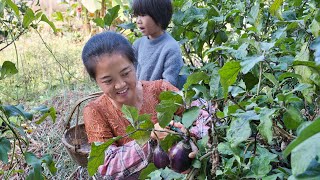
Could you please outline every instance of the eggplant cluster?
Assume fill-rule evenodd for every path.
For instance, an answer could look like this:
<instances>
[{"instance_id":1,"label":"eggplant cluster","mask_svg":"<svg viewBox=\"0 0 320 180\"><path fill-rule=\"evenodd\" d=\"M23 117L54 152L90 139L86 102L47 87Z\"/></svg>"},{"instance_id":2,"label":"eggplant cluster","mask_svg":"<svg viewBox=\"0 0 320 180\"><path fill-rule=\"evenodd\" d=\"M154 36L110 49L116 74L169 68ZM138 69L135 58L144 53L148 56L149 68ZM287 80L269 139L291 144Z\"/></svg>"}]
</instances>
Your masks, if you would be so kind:
<instances>
[{"instance_id":1,"label":"eggplant cluster","mask_svg":"<svg viewBox=\"0 0 320 180\"><path fill-rule=\"evenodd\" d=\"M190 144L188 140L182 140L171 147L169 152L168 154L160 147L159 142L154 151L153 158L154 165L158 168L164 168L168 166L173 170L176 172L180 173L185 171L189 169L190 168L192 163L192 159L188 157L190 152L191 154L192 150L192 149Z\"/></svg>"}]
</instances>

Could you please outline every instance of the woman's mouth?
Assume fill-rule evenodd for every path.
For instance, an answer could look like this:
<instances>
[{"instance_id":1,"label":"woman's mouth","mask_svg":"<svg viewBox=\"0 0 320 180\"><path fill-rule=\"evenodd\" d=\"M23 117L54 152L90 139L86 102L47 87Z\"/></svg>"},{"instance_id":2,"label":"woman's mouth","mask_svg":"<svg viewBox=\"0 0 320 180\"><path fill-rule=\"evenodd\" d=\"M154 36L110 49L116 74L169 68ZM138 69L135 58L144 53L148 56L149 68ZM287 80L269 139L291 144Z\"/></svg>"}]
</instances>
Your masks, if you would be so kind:
<instances>
[{"instance_id":1,"label":"woman's mouth","mask_svg":"<svg viewBox=\"0 0 320 180\"><path fill-rule=\"evenodd\" d=\"M117 94L121 95L125 94L128 90L128 89L128 88L121 91L117 92Z\"/></svg>"}]
</instances>

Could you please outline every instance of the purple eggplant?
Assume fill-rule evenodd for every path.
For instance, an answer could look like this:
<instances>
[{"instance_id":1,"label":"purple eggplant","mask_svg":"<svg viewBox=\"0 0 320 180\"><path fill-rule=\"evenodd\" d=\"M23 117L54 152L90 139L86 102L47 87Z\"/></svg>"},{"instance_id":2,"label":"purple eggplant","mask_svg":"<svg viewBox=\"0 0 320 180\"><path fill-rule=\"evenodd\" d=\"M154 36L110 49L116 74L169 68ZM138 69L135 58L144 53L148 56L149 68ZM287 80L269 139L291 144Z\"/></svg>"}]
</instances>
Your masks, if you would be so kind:
<instances>
[{"instance_id":1,"label":"purple eggplant","mask_svg":"<svg viewBox=\"0 0 320 180\"><path fill-rule=\"evenodd\" d=\"M158 144L154 150L153 156L153 160L154 164L158 169L163 168L164 168L170 164L170 162L168 154L163 150L159 144L158 142Z\"/></svg>"},{"instance_id":2,"label":"purple eggplant","mask_svg":"<svg viewBox=\"0 0 320 180\"><path fill-rule=\"evenodd\" d=\"M169 152L170 165L172 170L179 173L183 172L187 170L191 167L192 161L191 157L190 159L189 157L189 153L193 152L190 144L189 141L183 140L179 142L172 147L171 148Z\"/></svg>"}]
</instances>

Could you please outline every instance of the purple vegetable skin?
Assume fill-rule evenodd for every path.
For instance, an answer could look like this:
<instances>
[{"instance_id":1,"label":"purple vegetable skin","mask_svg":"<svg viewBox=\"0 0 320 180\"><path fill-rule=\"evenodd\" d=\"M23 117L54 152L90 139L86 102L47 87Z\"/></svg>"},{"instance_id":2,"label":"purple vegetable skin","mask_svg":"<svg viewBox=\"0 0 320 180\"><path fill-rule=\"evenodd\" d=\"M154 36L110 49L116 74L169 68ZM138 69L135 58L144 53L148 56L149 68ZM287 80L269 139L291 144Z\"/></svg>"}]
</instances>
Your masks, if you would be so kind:
<instances>
[{"instance_id":1,"label":"purple vegetable skin","mask_svg":"<svg viewBox=\"0 0 320 180\"><path fill-rule=\"evenodd\" d=\"M161 148L159 144L158 144L156 148L154 149L153 160L154 164L158 169L163 168L164 168L169 165L170 162L168 154Z\"/></svg>"},{"instance_id":2,"label":"purple vegetable skin","mask_svg":"<svg viewBox=\"0 0 320 180\"><path fill-rule=\"evenodd\" d=\"M193 152L190 144L188 141L182 140L172 147L169 152L169 156L171 169L179 173L183 172L187 170L191 167L192 161L193 160L189 158L189 153Z\"/></svg>"}]
</instances>

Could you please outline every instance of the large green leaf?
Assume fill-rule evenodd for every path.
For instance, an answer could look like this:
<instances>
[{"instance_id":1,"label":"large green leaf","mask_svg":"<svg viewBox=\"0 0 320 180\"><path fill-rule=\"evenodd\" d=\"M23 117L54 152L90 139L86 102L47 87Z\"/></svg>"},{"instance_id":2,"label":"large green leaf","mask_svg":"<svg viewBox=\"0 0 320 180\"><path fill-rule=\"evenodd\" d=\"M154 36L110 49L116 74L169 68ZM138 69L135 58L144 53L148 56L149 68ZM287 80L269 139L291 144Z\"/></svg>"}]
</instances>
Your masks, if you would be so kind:
<instances>
[{"instance_id":1,"label":"large green leaf","mask_svg":"<svg viewBox=\"0 0 320 180\"><path fill-rule=\"evenodd\" d=\"M110 139L104 143L103 144L97 145L94 143L91 144L91 149L88 162L88 172L90 176L93 176L97 171L99 166L103 164L105 156L105 150L113 143L123 137L119 136L117 137L113 137L115 138Z\"/></svg>"},{"instance_id":2,"label":"large green leaf","mask_svg":"<svg viewBox=\"0 0 320 180\"><path fill-rule=\"evenodd\" d=\"M159 120L159 124L162 128L166 127L173 118L174 114L178 109L180 106L174 103L176 102L169 100L162 100L156 107L158 122Z\"/></svg>"},{"instance_id":3,"label":"large green leaf","mask_svg":"<svg viewBox=\"0 0 320 180\"><path fill-rule=\"evenodd\" d=\"M192 107L186 110L185 111L183 114L182 118L182 122L186 128L189 128L197 118L199 115L201 109L199 107L195 106Z\"/></svg>"},{"instance_id":4,"label":"large green leaf","mask_svg":"<svg viewBox=\"0 0 320 180\"><path fill-rule=\"evenodd\" d=\"M25 119L32 120L33 116L34 115L30 113L25 111L23 106L21 105L14 106L12 105L5 105L4 107L3 105L4 112L7 116L11 117L12 116L20 116L24 118Z\"/></svg>"},{"instance_id":5,"label":"large green leaf","mask_svg":"<svg viewBox=\"0 0 320 180\"><path fill-rule=\"evenodd\" d=\"M250 121L246 119L240 118L236 118L236 119L232 121L230 127L227 132L227 138L231 145L231 147L235 147L240 143L246 140L250 137L251 134Z\"/></svg>"},{"instance_id":6,"label":"large green leaf","mask_svg":"<svg viewBox=\"0 0 320 180\"><path fill-rule=\"evenodd\" d=\"M142 170L139 176L139 179L148 179L148 175L152 172L158 169L153 163L149 163L151 164L148 164L148 166Z\"/></svg>"},{"instance_id":7,"label":"large green leaf","mask_svg":"<svg viewBox=\"0 0 320 180\"><path fill-rule=\"evenodd\" d=\"M11 0L4 0L9 7L13 10L16 16L19 16L19 9L17 5Z\"/></svg>"},{"instance_id":8,"label":"large green leaf","mask_svg":"<svg viewBox=\"0 0 320 180\"><path fill-rule=\"evenodd\" d=\"M260 117L252 110L251 111L247 111L242 113L235 113L232 115L237 117L231 122L231 123L229 128L227 132L227 137L228 141L231 145L231 147L235 147L240 143L246 140L250 137L251 133L250 121L253 120L259 120Z\"/></svg>"},{"instance_id":9,"label":"large green leaf","mask_svg":"<svg viewBox=\"0 0 320 180\"><path fill-rule=\"evenodd\" d=\"M98 17L98 18L93 19L93 22L95 22L97 26L101 27L102 28L106 27L105 26L104 20L102 18Z\"/></svg>"},{"instance_id":10,"label":"large green leaf","mask_svg":"<svg viewBox=\"0 0 320 180\"><path fill-rule=\"evenodd\" d=\"M18 71L15 66L15 64L9 61L4 61L2 65L1 67L0 65L0 80L1 80L5 78L15 74L19 72Z\"/></svg>"},{"instance_id":11,"label":"large green leaf","mask_svg":"<svg viewBox=\"0 0 320 180\"><path fill-rule=\"evenodd\" d=\"M228 87L235 83L238 75L241 69L240 62L232 61L228 62L219 70L219 72L221 80L221 82L220 82L223 88L224 93L224 97L226 98L228 93Z\"/></svg>"},{"instance_id":12,"label":"large green leaf","mask_svg":"<svg viewBox=\"0 0 320 180\"><path fill-rule=\"evenodd\" d=\"M194 73L188 76L188 77L186 81L186 82L183 87L186 91L189 87L190 86L194 84L200 84L198 83L203 82L207 84L208 84L208 83L210 79L210 77L204 72L198 72Z\"/></svg>"},{"instance_id":13,"label":"large green leaf","mask_svg":"<svg viewBox=\"0 0 320 180\"><path fill-rule=\"evenodd\" d=\"M312 72L310 68L306 66L296 66L297 63L301 61L305 63L308 63L309 59L309 53L308 44L306 41L301 48L300 52L296 55L293 65L294 65L295 73L301 75L302 77L303 78L299 81L302 83L307 83L311 84L312 81L309 79L312 74Z\"/></svg>"},{"instance_id":14,"label":"large green leaf","mask_svg":"<svg viewBox=\"0 0 320 180\"><path fill-rule=\"evenodd\" d=\"M0 160L5 163L8 163L8 152L9 152L11 148L10 141L8 140L4 137L0 137Z\"/></svg>"},{"instance_id":15,"label":"large green leaf","mask_svg":"<svg viewBox=\"0 0 320 180\"><path fill-rule=\"evenodd\" d=\"M310 178L319 178L320 176L320 163L318 161L319 157L317 155L316 158L311 161L305 172L302 173L297 175L296 177L299 179Z\"/></svg>"},{"instance_id":16,"label":"large green leaf","mask_svg":"<svg viewBox=\"0 0 320 180\"><path fill-rule=\"evenodd\" d=\"M160 94L160 103L156 106L157 116L159 123L159 125L163 128L167 126L169 122L173 119L174 114L178 109L178 108L182 106L183 102L182 96L175 92L169 91L165 91Z\"/></svg>"},{"instance_id":17,"label":"large green leaf","mask_svg":"<svg viewBox=\"0 0 320 180\"><path fill-rule=\"evenodd\" d=\"M29 8L28 7L23 18L23 24L24 28L28 29L30 24L35 20L35 16L33 10Z\"/></svg>"},{"instance_id":18,"label":"large green leaf","mask_svg":"<svg viewBox=\"0 0 320 180\"><path fill-rule=\"evenodd\" d=\"M30 152L26 152L25 155L25 159L28 165L31 165L33 167L33 171L30 172L27 178L28 179L32 180L33 179L39 180L43 180L44 178L41 173L42 169L42 165L41 167L42 162L40 158L39 160L34 154Z\"/></svg>"},{"instance_id":19,"label":"large green leaf","mask_svg":"<svg viewBox=\"0 0 320 180\"><path fill-rule=\"evenodd\" d=\"M283 0L275 0L270 7L270 10L269 10L272 15L275 16L277 15L277 12L281 6L283 2Z\"/></svg>"},{"instance_id":20,"label":"large green leaf","mask_svg":"<svg viewBox=\"0 0 320 180\"><path fill-rule=\"evenodd\" d=\"M319 37L320 29L320 23L314 19L310 25L310 27L309 27L311 32L314 36L315 37Z\"/></svg>"},{"instance_id":21,"label":"large green leaf","mask_svg":"<svg viewBox=\"0 0 320 180\"><path fill-rule=\"evenodd\" d=\"M284 151L284 156L288 156L292 150L304 141L314 135L318 133L320 133L320 117L319 117L315 120L308 126L301 131L299 135L295 140L290 143Z\"/></svg>"},{"instance_id":22,"label":"large green leaf","mask_svg":"<svg viewBox=\"0 0 320 180\"><path fill-rule=\"evenodd\" d=\"M264 76L271 82L272 82L272 83L275 87L276 89L279 85L279 82L278 81L272 73L263 73Z\"/></svg>"},{"instance_id":23,"label":"large green leaf","mask_svg":"<svg viewBox=\"0 0 320 180\"><path fill-rule=\"evenodd\" d=\"M257 83L258 85L259 79L250 72L248 73L243 76L243 80L246 86L247 91L248 90L251 90Z\"/></svg>"},{"instance_id":24,"label":"large green leaf","mask_svg":"<svg viewBox=\"0 0 320 180\"><path fill-rule=\"evenodd\" d=\"M53 22L49 20L45 14L42 14L41 19L42 22L46 22L56 34L57 30Z\"/></svg>"},{"instance_id":25,"label":"large green leaf","mask_svg":"<svg viewBox=\"0 0 320 180\"><path fill-rule=\"evenodd\" d=\"M277 155L269 152L267 149L259 146L257 148L257 154L254 158L251 165L251 173L246 177L249 178L254 178L258 179L264 177L269 173L272 168L272 167L269 162L276 161Z\"/></svg>"},{"instance_id":26,"label":"large green leaf","mask_svg":"<svg viewBox=\"0 0 320 180\"><path fill-rule=\"evenodd\" d=\"M218 96L220 84L219 81L220 83L220 76L218 72L219 71L213 71L210 76L211 76L210 79L209 86L210 84L210 94L213 98L214 97Z\"/></svg>"},{"instance_id":27,"label":"large green leaf","mask_svg":"<svg viewBox=\"0 0 320 180\"><path fill-rule=\"evenodd\" d=\"M247 74L257 63L262 61L264 60L264 56L263 55L261 56L256 56L250 57L246 57L240 64L242 68L241 70L243 74Z\"/></svg>"},{"instance_id":28,"label":"large green leaf","mask_svg":"<svg viewBox=\"0 0 320 180\"><path fill-rule=\"evenodd\" d=\"M129 136L134 139L135 139L138 144L142 146L143 145L147 142L150 138L151 131L150 131L154 126L154 124L150 121L152 120L148 119L139 124L139 130L134 133Z\"/></svg>"},{"instance_id":29,"label":"large green leaf","mask_svg":"<svg viewBox=\"0 0 320 180\"><path fill-rule=\"evenodd\" d=\"M118 17L118 13L120 9L120 5L117 5L115 6L110 9L108 9L108 11L104 17L104 24L107 26L111 26L112 22Z\"/></svg>"},{"instance_id":30,"label":"large green leaf","mask_svg":"<svg viewBox=\"0 0 320 180\"><path fill-rule=\"evenodd\" d=\"M286 111L283 115L283 120L286 127L292 130L294 130L298 128L298 127L304 120L299 110L295 107L291 105L290 104L286 110Z\"/></svg>"},{"instance_id":31,"label":"large green leaf","mask_svg":"<svg viewBox=\"0 0 320 180\"><path fill-rule=\"evenodd\" d=\"M125 118L129 120L134 127L136 127L137 126L139 122L136 121L138 121L139 113L137 108L135 107L124 105L123 105L121 110L125 117Z\"/></svg>"},{"instance_id":32,"label":"large green leaf","mask_svg":"<svg viewBox=\"0 0 320 180\"><path fill-rule=\"evenodd\" d=\"M224 42L226 42L228 39L228 37L225 31L220 31L216 34L215 43L215 44L220 45Z\"/></svg>"},{"instance_id":33,"label":"large green leaf","mask_svg":"<svg viewBox=\"0 0 320 180\"><path fill-rule=\"evenodd\" d=\"M289 72L286 72L282 74L278 77L279 82L280 81L282 81L286 78L294 78L299 79L303 77L301 75Z\"/></svg>"},{"instance_id":34,"label":"large green leaf","mask_svg":"<svg viewBox=\"0 0 320 180\"><path fill-rule=\"evenodd\" d=\"M317 133L304 141L293 149L291 155L291 161L292 173L295 177L296 176L305 172L308 168L310 164L317 156L320 157L320 150L319 152L320 146L320 142L319 144L320 138L320 133ZM319 175L316 179L320 179Z\"/></svg>"},{"instance_id":35,"label":"large green leaf","mask_svg":"<svg viewBox=\"0 0 320 180\"><path fill-rule=\"evenodd\" d=\"M3 18L4 14L5 5L7 5L5 3L7 2L4 2L0 1L0 18Z\"/></svg>"},{"instance_id":36,"label":"large green leaf","mask_svg":"<svg viewBox=\"0 0 320 180\"><path fill-rule=\"evenodd\" d=\"M259 115L260 119L260 123L258 127L258 129L260 133L263 137L265 139L266 139L269 144L271 144L273 136L272 123L271 115L272 117L273 113L274 115L275 109L273 109L263 108L260 113Z\"/></svg>"}]
</instances>

